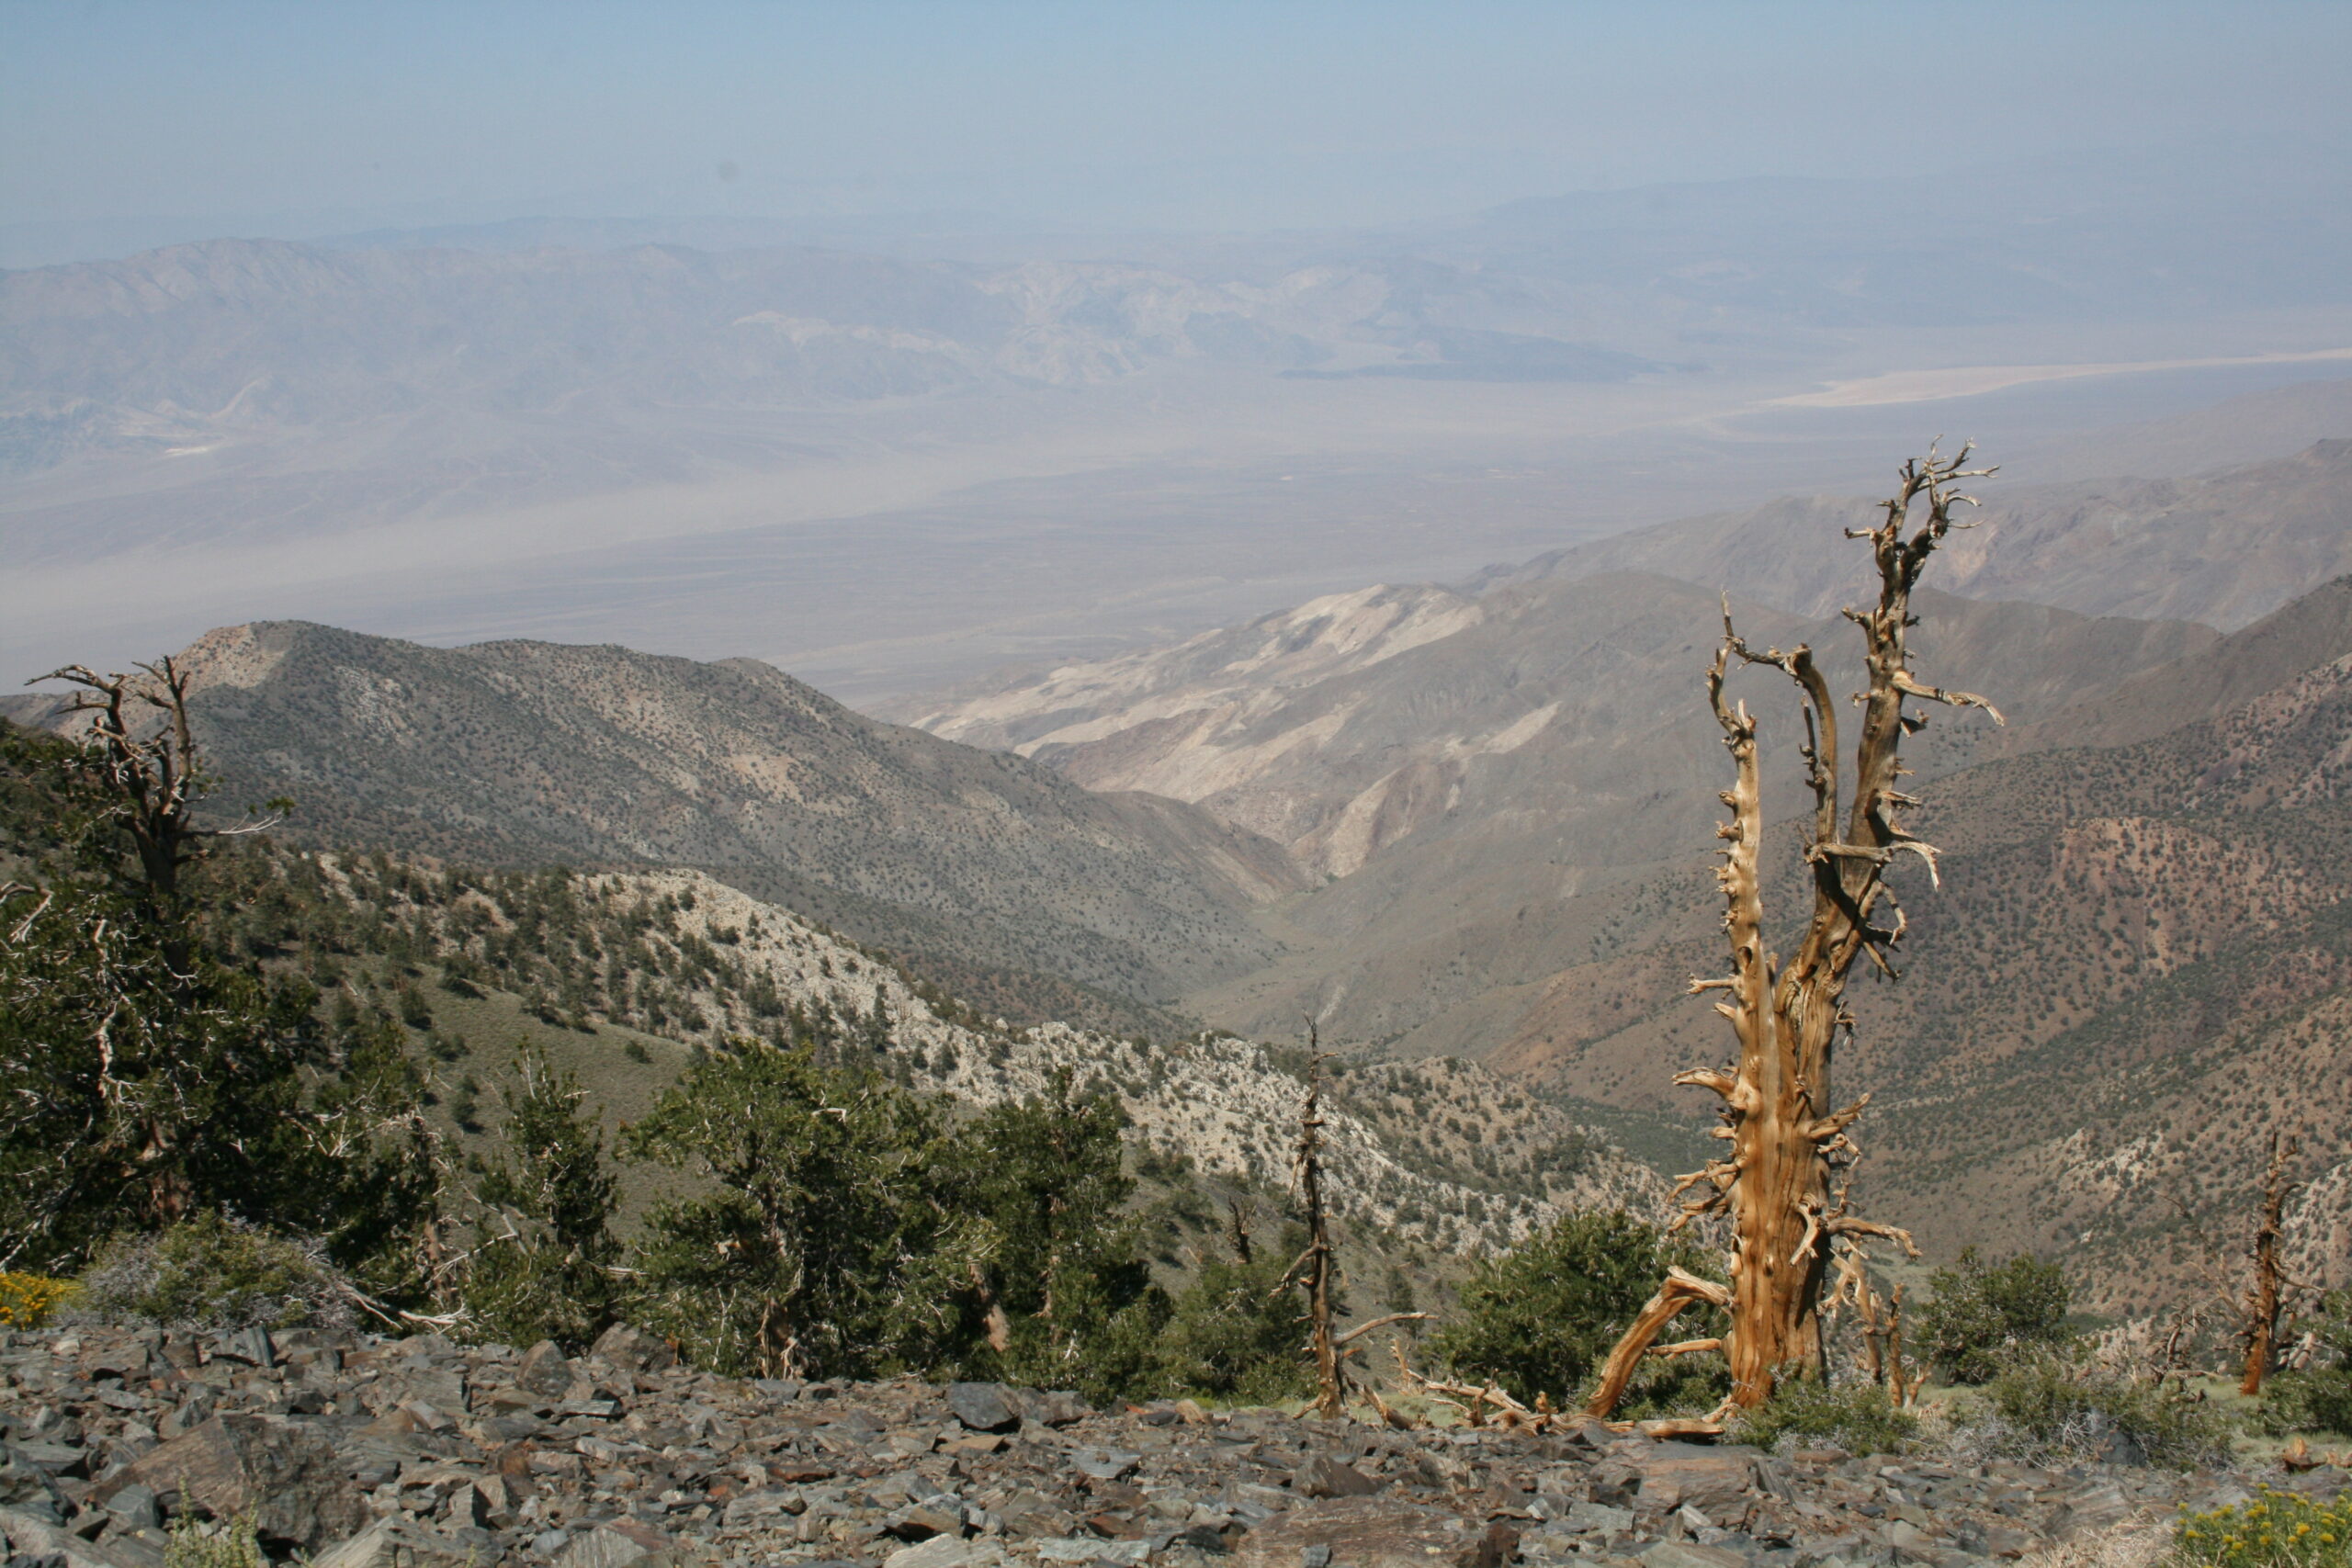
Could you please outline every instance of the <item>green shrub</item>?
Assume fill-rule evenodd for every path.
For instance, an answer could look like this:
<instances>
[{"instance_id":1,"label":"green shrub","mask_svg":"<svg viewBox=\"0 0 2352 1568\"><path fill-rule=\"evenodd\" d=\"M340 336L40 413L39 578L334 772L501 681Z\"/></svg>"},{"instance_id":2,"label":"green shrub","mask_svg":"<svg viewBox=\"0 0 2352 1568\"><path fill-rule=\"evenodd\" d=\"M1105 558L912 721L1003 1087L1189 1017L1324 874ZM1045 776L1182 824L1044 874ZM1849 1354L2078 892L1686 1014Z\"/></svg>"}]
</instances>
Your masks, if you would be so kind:
<instances>
[{"instance_id":1,"label":"green shrub","mask_svg":"<svg viewBox=\"0 0 2352 1568\"><path fill-rule=\"evenodd\" d=\"M1456 1314L1430 1342L1438 1359L1460 1372L1493 1380L1524 1403L1547 1394L1557 1407L1568 1408L1672 1265L1706 1277L1715 1275L1698 1250L1622 1212L1569 1213L1510 1253L1478 1262L1462 1289ZM1720 1355L1707 1354L1645 1361L1620 1408L1624 1415L1712 1407L1730 1387ZM1676 1327L1696 1337L1719 1331L1720 1312L1710 1309L1687 1311Z\"/></svg>"},{"instance_id":2,"label":"green shrub","mask_svg":"<svg viewBox=\"0 0 2352 1568\"><path fill-rule=\"evenodd\" d=\"M1250 1262L1207 1259L1193 1282L1178 1295L1159 1344L1171 1390L1245 1404L1270 1404L1313 1393L1316 1382L1303 1349L1306 1337L1302 1292L1281 1286L1286 1260L1306 1246L1304 1227L1295 1227L1273 1258L1261 1255Z\"/></svg>"},{"instance_id":3,"label":"green shrub","mask_svg":"<svg viewBox=\"0 0 2352 1568\"><path fill-rule=\"evenodd\" d=\"M277 1330L301 1325L346 1325L351 1319L350 1297L329 1263L311 1246L216 1212L203 1211L156 1233L119 1237L103 1249L71 1305L74 1314L109 1322L140 1322L183 1329L228 1331L257 1325Z\"/></svg>"},{"instance_id":4,"label":"green shrub","mask_svg":"<svg viewBox=\"0 0 2352 1568\"><path fill-rule=\"evenodd\" d=\"M811 1052L737 1041L706 1053L624 1137L626 1152L693 1174L700 1191L658 1204L647 1221L634 1314L648 1327L677 1338L698 1366L732 1375L868 1377L942 1367L974 1340L982 1312L970 1279L990 1255L994 1239L953 1188L939 1114L869 1070L824 1066Z\"/></svg>"},{"instance_id":5,"label":"green shrub","mask_svg":"<svg viewBox=\"0 0 2352 1568\"><path fill-rule=\"evenodd\" d=\"M1990 1382L2017 1356L2067 1347L2075 1337L2064 1326L2070 1306L2070 1290L2061 1268L2021 1253L1996 1266L1986 1266L1973 1247L1962 1251L1953 1268L1936 1270L1929 1280L1933 1295L1919 1313L1919 1346L1943 1379L1969 1386Z\"/></svg>"},{"instance_id":6,"label":"green shrub","mask_svg":"<svg viewBox=\"0 0 2352 1568\"><path fill-rule=\"evenodd\" d=\"M2177 1529L2173 1562L2181 1568L2352 1568L2352 1492L2327 1503L2267 1487L2250 1503L2184 1516Z\"/></svg>"},{"instance_id":7,"label":"green shrub","mask_svg":"<svg viewBox=\"0 0 2352 1568\"><path fill-rule=\"evenodd\" d=\"M1887 1389L1868 1382L1835 1386L1810 1379L1781 1380L1770 1402L1742 1414L1734 1429L1737 1440L1772 1450L1787 1440L1793 1446L1834 1446L1852 1454L1903 1453L1917 1435L1918 1418L1893 1405Z\"/></svg>"},{"instance_id":8,"label":"green shrub","mask_svg":"<svg viewBox=\"0 0 2352 1568\"><path fill-rule=\"evenodd\" d=\"M1111 1094L1080 1089L1070 1069L1058 1068L1042 1095L990 1107L959 1129L947 1153L948 1186L956 1204L983 1222L991 1244L977 1268L988 1303L1004 1315L1001 1352L983 1338L963 1354L965 1376L1073 1389L1096 1401L1157 1393L1160 1371L1154 1344L1170 1305L1151 1278L1139 1222L1127 1207L1136 1182L1123 1170L1125 1112Z\"/></svg>"},{"instance_id":9,"label":"green shrub","mask_svg":"<svg viewBox=\"0 0 2352 1568\"><path fill-rule=\"evenodd\" d=\"M2290 1338L2309 1333L2317 1340L2317 1352L2309 1367L2276 1375L2267 1382L2258 1418L2266 1429L2274 1433L2302 1432L2352 1437L2352 1292L2337 1292L2324 1298L2312 1317L2290 1328Z\"/></svg>"},{"instance_id":10,"label":"green shrub","mask_svg":"<svg viewBox=\"0 0 2352 1568\"><path fill-rule=\"evenodd\" d=\"M2224 1461L2233 1430L2222 1413L2176 1385L2115 1376L2080 1359L2045 1351L2018 1358L1983 1388L1984 1405L1962 1425L1963 1443L1988 1455L2040 1463L2064 1463L2126 1457L2133 1448L2151 1464L2182 1470Z\"/></svg>"}]
</instances>

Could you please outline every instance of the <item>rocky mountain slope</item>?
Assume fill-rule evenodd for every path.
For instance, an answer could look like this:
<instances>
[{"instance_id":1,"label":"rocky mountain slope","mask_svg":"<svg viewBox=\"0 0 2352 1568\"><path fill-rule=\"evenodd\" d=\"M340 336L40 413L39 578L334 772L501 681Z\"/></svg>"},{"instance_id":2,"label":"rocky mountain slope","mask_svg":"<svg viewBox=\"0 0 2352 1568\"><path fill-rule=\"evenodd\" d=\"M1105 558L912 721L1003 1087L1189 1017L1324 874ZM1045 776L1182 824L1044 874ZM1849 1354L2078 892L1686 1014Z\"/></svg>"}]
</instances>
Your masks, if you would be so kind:
<instances>
[{"instance_id":1,"label":"rocky mountain slope","mask_svg":"<svg viewBox=\"0 0 2352 1568\"><path fill-rule=\"evenodd\" d=\"M1942 890L1906 895L1914 926L1902 983L1858 986L1859 1047L1846 1053L1841 1085L1877 1096L1861 1134L1871 1205L1944 1252L1963 1243L2064 1250L2100 1276L2100 1305L2145 1309L2196 1282L2244 1233L2270 1132L2297 1133L2307 1153L2290 1224L2297 1267L2338 1282L2352 1246L2352 1099L2333 1062L2352 1010L2352 932L2343 897L2352 883L2352 818L2344 792L2352 738L2352 585L2338 583L2085 711L2125 738L2152 723L2143 711L2169 694L2179 728L2120 746L2080 746L1993 761L1927 784L1918 830L1944 850ZM1661 1107L1676 1103L1671 1070L1708 1063L1727 1050L1719 1023L1680 984L1719 962L1704 864L1645 885L1596 895L1583 919L1608 931L1593 958L1550 979L1488 1065L1598 1100ZM2310 666L2247 702L2243 685L2294 662ZM2101 739L2097 722L2083 723L2076 739Z\"/></svg>"},{"instance_id":2,"label":"rocky mountain slope","mask_svg":"<svg viewBox=\"0 0 2352 1568\"><path fill-rule=\"evenodd\" d=\"M582 1355L314 1328L229 1336L72 1328L0 1338L0 1429L6 1431L0 1528L17 1559L83 1568L161 1568L170 1516L190 1525L249 1519L268 1551L336 1568L467 1568L858 1562L890 1568L1011 1568L1035 1563L1283 1568L1329 1560L1357 1568L1481 1568L1605 1560L1680 1568L1893 1556L1962 1568L2072 1544L2154 1560L2179 1511L2249 1500L2255 1471L2172 1473L2123 1463L2052 1468L1806 1450L1783 1460L1741 1446L1703 1447L1564 1422L1564 1434L1300 1420L1264 1407L1207 1413L1190 1402L1098 1412L1074 1396L981 1384L741 1382L681 1368L664 1345L621 1327ZM2273 1468L2258 1479L2324 1499L2343 1487L2340 1471L2292 1476Z\"/></svg>"},{"instance_id":3,"label":"rocky mountain slope","mask_svg":"<svg viewBox=\"0 0 2352 1568\"><path fill-rule=\"evenodd\" d=\"M2352 439L2320 441L2296 456L2177 479L2111 479L2004 490L1996 479L1979 484L1986 503L1972 517L1972 530L1939 555L1934 581L1945 592L1980 598L2025 600L2092 615L2194 620L2227 630L2243 626L2329 579L2352 571ZM1495 574L1501 581L1646 570L1734 591L1743 597L1806 615L1830 615L1857 596L1868 563L1843 540L1842 529L1868 522L1871 505L1861 498L1787 498L1743 514L1689 519L1560 551Z\"/></svg>"},{"instance_id":4,"label":"rocky mountain slope","mask_svg":"<svg viewBox=\"0 0 2352 1568\"><path fill-rule=\"evenodd\" d=\"M1271 969L1200 996L1208 1016L1240 1030L1272 1028L1311 1009L1339 1038L1452 1053L1490 1045L1510 988L1536 981L1591 940L1562 896L1647 871L1709 840L1722 781L1699 685L1721 615L1714 595L1683 581L1630 573L1511 582L1476 595L1437 587L1381 588L1328 599L1166 649L1062 669L907 716L936 734L1017 750L1097 790L1147 790L1188 801L1280 843L1327 883L1278 910L1289 953ZM2214 641L2209 628L1923 595L1923 669L1963 669L2022 723ZM1759 643L1814 642L1843 680L1844 626L1740 604L1740 624ZM1932 773L1959 765L1995 733L1986 725L1933 728L1917 764ZM1774 735L1778 773L1793 769L1792 736Z\"/></svg>"},{"instance_id":5,"label":"rocky mountain slope","mask_svg":"<svg viewBox=\"0 0 2352 1568\"><path fill-rule=\"evenodd\" d=\"M1279 849L1169 799L1085 792L1042 767L872 721L762 663L701 664L617 649L513 642L445 650L299 623L270 623L210 633L184 655L196 678L193 716L227 809L284 795L299 802L287 831L310 843L375 844L511 864L699 865L893 951L937 956L944 980L980 979L1010 999L1040 975L1054 1003L1079 1004L1078 987L1151 1004L1264 964L1277 949L1247 918L1250 905L1295 886Z\"/></svg>"}]
</instances>

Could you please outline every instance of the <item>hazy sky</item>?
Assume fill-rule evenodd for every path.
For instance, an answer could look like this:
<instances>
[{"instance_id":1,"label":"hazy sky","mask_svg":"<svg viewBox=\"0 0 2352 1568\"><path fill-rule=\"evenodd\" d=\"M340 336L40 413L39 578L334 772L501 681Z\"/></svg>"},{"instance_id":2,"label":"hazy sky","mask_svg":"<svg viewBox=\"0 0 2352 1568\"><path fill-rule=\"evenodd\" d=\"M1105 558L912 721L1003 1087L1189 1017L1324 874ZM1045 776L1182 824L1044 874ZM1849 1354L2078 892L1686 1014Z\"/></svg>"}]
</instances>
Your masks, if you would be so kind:
<instances>
[{"instance_id":1,"label":"hazy sky","mask_svg":"<svg viewBox=\"0 0 2352 1568\"><path fill-rule=\"evenodd\" d=\"M2246 136L2342 139L2352 4L2165 3L1833 3L1408 4L1186 0L763 3L232 3L0 0L0 224L165 215L325 228L548 213L601 215L981 209L1063 222L1251 227L1410 219L1571 188L1769 173L1838 175L1941 170L2052 150Z\"/></svg>"}]
</instances>

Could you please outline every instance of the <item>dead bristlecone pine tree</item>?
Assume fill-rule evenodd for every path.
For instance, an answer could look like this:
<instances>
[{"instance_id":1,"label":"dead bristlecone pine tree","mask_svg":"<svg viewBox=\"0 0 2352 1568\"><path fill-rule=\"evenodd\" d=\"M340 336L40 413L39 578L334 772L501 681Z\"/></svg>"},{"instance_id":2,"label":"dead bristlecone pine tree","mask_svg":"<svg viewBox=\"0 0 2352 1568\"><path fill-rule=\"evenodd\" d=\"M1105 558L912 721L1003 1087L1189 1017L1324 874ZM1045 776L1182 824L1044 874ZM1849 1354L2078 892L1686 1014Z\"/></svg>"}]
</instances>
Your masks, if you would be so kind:
<instances>
[{"instance_id":1,"label":"dead bristlecone pine tree","mask_svg":"<svg viewBox=\"0 0 2352 1568\"><path fill-rule=\"evenodd\" d=\"M1306 1299L1306 1320L1309 1327L1308 1353L1312 1360L1318 1391L1314 1408L1320 1417L1335 1419L1344 1416L1346 1390L1339 1343L1333 1333L1333 1301L1334 1258L1324 1201L1322 1161L1321 1068L1329 1055L1320 1051L1317 1032L1310 1019L1308 1079L1300 1118L1300 1136L1295 1151L1295 1174L1307 1218L1310 1244L1285 1276L1303 1286Z\"/></svg>"},{"instance_id":2,"label":"dead bristlecone pine tree","mask_svg":"<svg viewBox=\"0 0 2352 1568\"><path fill-rule=\"evenodd\" d=\"M2277 1352L2278 1328L2286 1290L2280 1253L2286 1205L2295 1185L2290 1179L2290 1168L2301 1150L2297 1138L2275 1131L2271 1136L2260 1212L2252 1254L2254 1277L2245 1297L2245 1324L2242 1332L2246 1348L2239 1393L2249 1397L2259 1395Z\"/></svg>"},{"instance_id":3,"label":"dead bristlecone pine tree","mask_svg":"<svg viewBox=\"0 0 2352 1568\"><path fill-rule=\"evenodd\" d=\"M1756 651L1734 629L1726 598L1723 641L1707 677L1708 696L1734 763L1720 879L1732 972L1691 984L1692 993L1724 992L1718 1006L1737 1036L1735 1064L1679 1074L1676 1083L1707 1088L1720 1095L1725 1155L1678 1182L1686 1202L1677 1228L1702 1215L1726 1215L1732 1244L1729 1287L1674 1269L1612 1352L1589 1411L1610 1415L1662 1326L1686 1307L1702 1302L1725 1309L1730 1323L1720 1345L1732 1371L1733 1392L1713 1420L1768 1399L1782 1375L1819 1375L1824 1363L1822 1297L1836 1256L1881 1237L1916 1253L1905 1232L1849 1213L1843 1174L1858 1152L1847 1134L1868 1098L1837 1108L1830 1089L1833 1049L1854 1027L1843 999L1849 969L1864 956L1891 978L1905 920L1885 875L1899 855L1917 856L1934 881L1938 852L1904 829L1903 816L1916 802L1899 790L1901 741L1924 726L1923 705L1977 708L2001 718L1984 698L1920 682L1908 665L1912 597L1927 563L1973 501L1957 485L1994 470L1966 468L1971 447L1948 459L1934 449L1906 463L1877 527L1847 531L1871 549L1878 577L1876 605L1843 612L1863 637L1867 678L1849 776L1840 741L1839 708L1809 646ZM1812 908L1786 961L1766 946L1768 920L1758 871L1767 818L1759 787L1758 722L1724 689L1732 671L1753 665L1780 670L1796 687L1814 811L1802 828Z\"/></svg>"}]
</instances>

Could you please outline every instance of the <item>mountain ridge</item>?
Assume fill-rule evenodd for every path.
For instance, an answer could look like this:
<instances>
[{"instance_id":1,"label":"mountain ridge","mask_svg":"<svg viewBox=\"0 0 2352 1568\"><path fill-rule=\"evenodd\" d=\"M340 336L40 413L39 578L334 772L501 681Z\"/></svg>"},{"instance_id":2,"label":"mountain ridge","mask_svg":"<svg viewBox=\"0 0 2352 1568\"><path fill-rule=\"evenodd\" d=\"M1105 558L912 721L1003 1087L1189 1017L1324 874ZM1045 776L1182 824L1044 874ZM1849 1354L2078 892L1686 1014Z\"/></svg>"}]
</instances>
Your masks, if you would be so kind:
<instances>
[{"instance_id":1,"label":"mountain ridge","mask_svg":"<svg viewBox=\"0 0 2352 1568\"><path fill-rule=\"evenodd\" d=\"M1992 494L1938 557L1937 587L1973 598L2022 599L2091 615L2202 621L2228 632L2250 624L2317 584L2352 570L2352 439L2330 438L2291 455L2177 479L2079 480ZM1747 513L1713 514L1645 528L1554 552L1485 574L1475 586L1622 570L1652 570L1698 582L1734 586L1742 596L1801 614L1828 615L1858 597L1866 563L1844 540L1844 530L1870 523L1876 504L1859 497L1785 497Z\"/></svg>"},{"instance_id":2,"label":"mountain ridge","mask_svg":"<svg viewBox=\"0 0 2352 1568\"><path fill-rule=\"evenodd\" d=\"M758 660L702 664L618 649L510 641L440 649L298 622L218 628L187 650L193 721L228 807L289 794L299 805L286 829L298 842L376 843L492 863L702 866L900 953L937 952L967 968L1037 972L1155 1007L1204 977L1252 968L1275 950L1246 916L1250 906L1295 886L1281 851L1171 801L1091 794L1020 759L975 751L863 716Z\"/></svg>"},{"instance_id":3,"label":"mountain ridge","mask_svg":"<svg viewBox=\"0 0 2352 1568\"><path fill-rule=\"evenodd\" d=\"M1589 943L1563 897L1605 882L1646 876L1707 840L1715 813L1713 729L1698 692L1722 609L1714 594L1673 578L1632 572L1503 582L1475 597L1444 586L1387 587L1336 595L1159 651L1069 666L944 705L899 707L921 727L978 744L1009 745L1093 788L1147 790L1185 800L1279 843L1324 883L1263 911L1287 951L1268 968L1194 994L1204 1017L1247 1032L1311 1011L1336 1038L1381 1042L1388 1049L1473 1054L1492 1038L1501 997L1552 972L1545 957ZM1966 667L2022 725L2219 639L2210 627L2079 615L2022 603L1973 601L1930 592L1921 594L1923 668ZM1760 645L1813 641L1837 681L1849 679L1842 625L1735 602L1740 625ZM2001 744L1992 727L1937 725L1916 749L1915 765L1932 777ZM1768 755L1775 780L1794 778L1792 739L1773 736Z\"/></svg>"}]
</instances>

